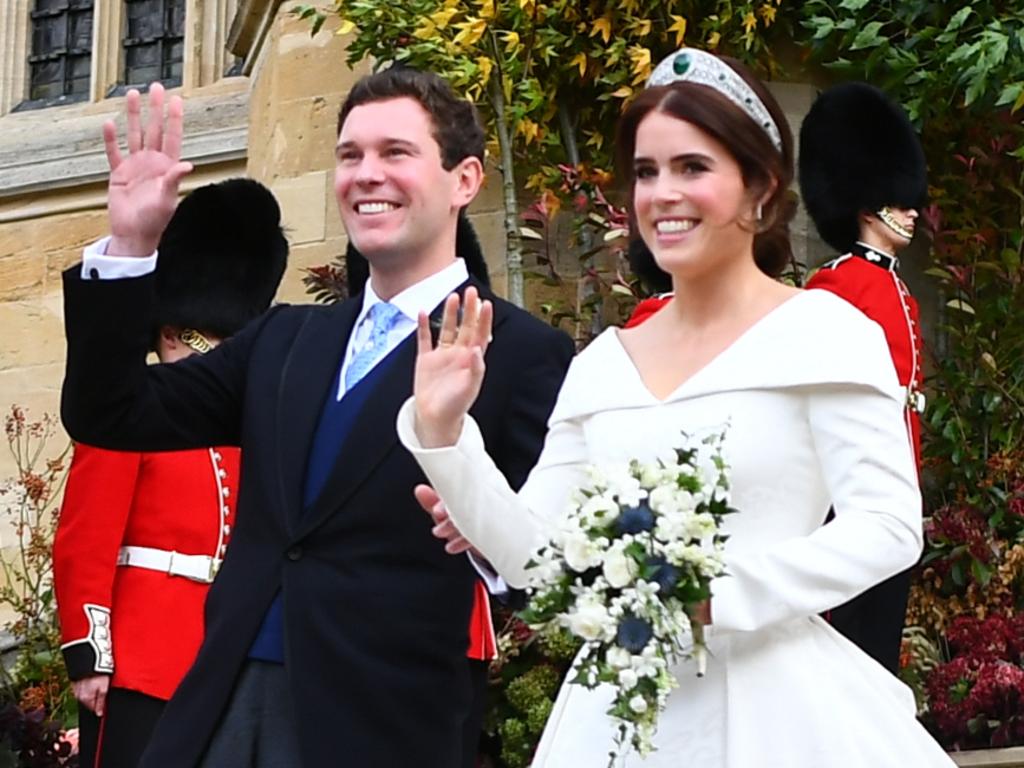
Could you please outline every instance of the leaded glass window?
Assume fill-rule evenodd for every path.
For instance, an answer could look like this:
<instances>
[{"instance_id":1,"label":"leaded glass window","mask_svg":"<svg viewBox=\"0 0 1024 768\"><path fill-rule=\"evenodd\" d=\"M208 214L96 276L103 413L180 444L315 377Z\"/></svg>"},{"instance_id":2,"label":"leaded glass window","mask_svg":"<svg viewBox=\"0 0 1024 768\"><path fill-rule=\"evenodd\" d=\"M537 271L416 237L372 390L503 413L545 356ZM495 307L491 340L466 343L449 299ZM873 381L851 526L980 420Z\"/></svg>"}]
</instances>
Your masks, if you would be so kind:
<instances>
[{"instance_id":1,"label":"leaded glass window","mask_svg":"<svg viewBox=\"0 0 1024 768\"><path fill-rule=\"evenodd\" d=\"M31 16L32 26L32 52L29 58L29 101L45 102L64 99L71 101L87 98L89 93L92 39L93 0L36 0Z\"/></svg>"},{"instance_id":2,"label":"leaded glass window","mask_svg":"<svg viewBox=\"0 0 1024 768\"><path fill-rule=\"evenodd\" d=\"M125 69L124 79L127 85L146 85L157 80L166 86L173 87L181 84L184 53L185 0L125 0L125 36L123 41Z\"/></svg>"}]
</instances>

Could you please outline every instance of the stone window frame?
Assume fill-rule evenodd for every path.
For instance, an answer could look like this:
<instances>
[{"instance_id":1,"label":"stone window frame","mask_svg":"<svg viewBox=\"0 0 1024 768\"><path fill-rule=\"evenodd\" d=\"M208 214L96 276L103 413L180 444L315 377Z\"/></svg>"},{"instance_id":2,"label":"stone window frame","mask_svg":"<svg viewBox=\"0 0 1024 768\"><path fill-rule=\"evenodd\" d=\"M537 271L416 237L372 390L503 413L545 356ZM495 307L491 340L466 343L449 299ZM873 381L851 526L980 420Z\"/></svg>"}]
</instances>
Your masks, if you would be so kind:
<instances>
[{"instance_id":1,"label":"stone window frame","mask_svg":"<svg viewBox=\"0 0 1024 768\"><path fill-rule=\"evenodd\" d=\"M156 65L161 72L161 77L147 80L159 79L167 88L180 86L183 77L184 61L184 36L186 24L184 15L187 11L187 0L155 0L159 5L161 33L146 39L134 39L129 36L131 12L125 13L125 22L121 39L122 55L121 81L117 90L147 85L146 78L130 77L129 72L131 51L149 48L156 51L158 61ZM182 9L180 36L168 28L168 17L172 4ZM167 67L180 62L180 73L178 77L164 77ZM174 44L180 40L181 50L181 61L177 61L172 52ZM124 7L151 1L153 0L121 0Z\"/></svg>"},{"instance_id":2,"label":"stone window frame","mask_svg":"<svg viewBox=\"0 0 1024 768\"><path fill-rule=\"evenodd\" d=\"M34 0L30 15L29 28L31 39L28 44L29 52L27 63L27 100L22 104L34 107L50 106L81 101L88 98L88 81L83 89L73 93L66 92L67 87L76 79L84 79L84 74L78 78L71 77L72 60L78 60L81 64L91 63L92 55L91 47L93 36L91 30L96 3L92 0L63 0L64 4L62 8L38 8L42 0ZM44 62L52 63L56 59L60 64L61 74L58 80L49 82L61 85L61 94L33 97L34 67ZM54 49L35 51L35 37L37 28L48 26L48 20L61 18L65 27L65 39ZM67 46L75 18L81 19L88 12L88 46L71 47Z\"/></svg>"},{"instance_id":3,"label":"stone window frame","mask_svg":"<svg viewBox=\"0 0 1024 768\"><path fill-rule=\"evenodd\" d=\"M184 60L181 88L189 90L212 84L230 74L237 74L237 61L225 46L229 29L239 3L246 0L186 0ZM92 57L88 98L70 103L47 106L47 110L79 107L84 103L95 103L123 92L124 62L122 43L125 20L125 6L122 0L102 0L94 3ZM0 0L0 18L6 22L0 25L0 118L15 111L18 105L29 101L29 61L32 28L30 14L34 6L34 0Z\"/></svg>"}]
</instances>

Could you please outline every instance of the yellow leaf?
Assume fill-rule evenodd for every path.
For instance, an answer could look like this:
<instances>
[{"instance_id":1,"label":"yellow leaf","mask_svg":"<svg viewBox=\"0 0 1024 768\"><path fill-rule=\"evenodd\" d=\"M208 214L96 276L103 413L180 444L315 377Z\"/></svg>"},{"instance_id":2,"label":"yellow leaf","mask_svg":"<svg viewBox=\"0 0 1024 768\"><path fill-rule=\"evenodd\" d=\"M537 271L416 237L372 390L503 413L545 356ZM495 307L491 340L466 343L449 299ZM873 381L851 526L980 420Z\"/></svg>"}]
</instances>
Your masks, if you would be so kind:
<instances>
[{"instance_id":1,"label":"yellow leaf","mask_svg":"<svg viewBox=\"0 0 1024 768\"><path fill-rule=\"evenodd\" d=\"M675 44L677 47L682 45L687 28L687 20L684 16L672 15L671 17L673 22L667 31L676 33Z\"/></svg>"},{"instance_id":2,"label":"yellow leaf","mask_svg":"<svg viewBox=\"0 0 1024 768\"><path fill-rule=\"evenodd\" d=\"M757 27L757 19L755 15L752 11L748 11L745 15L743 21L743 25L746 33L750 33Z\"/></svg>"},{"instance_id":3,"label":"yellow leaf","mask_svg":"<svg viewBox=\"0 0 1024 768\"><path fill-rule=\"evenodd\" d=\"M502 86L504 98L507 103L511 103L512 99L513 83L510 77L506 74L502 76Z\"/></svg>"},{"instance_id":4,"label":"yellow leaf","mask_svg":"<svg viewBox=\"0 0 1024 768\"><path fill-rule=\"evenodd\" d=\"M544 172L536 172L529 177L525 185L527 189L539 189L544 184L545 180Z\"/></svg>"},{"instance_id":5,"label":"yellow leaf","mask_svg":"<svg viewBox=\"0 0 1024 768\"><path fill-rule=\"evenodd\" d=\"M586 146L591 146L601 150L604 143L605 138L603 134L597 131L589 131L587 134Z\"/></svg>"},{"instance_id":6,"label":"yellow leaf","mask_svg":"<svg viewBox=\"0 0 1024 768\"><path fill-rule=\"evenodd\" d=\"M715 31L708 36L707 43L708 48L715 49L718 45L721 37L719 32Z\"/></svg>"},{"instance_id":7,"label":"yellow leaf","mask_svg":"<svg viewBox=\"0 0 1024 768\"><path fill-rule=\"evenodd\" d=\"M606 15L595 21L592 26L589 37L593 37L600 34L604 43L607 44L610 40L612 31L610 18Z\"/></svg>"},{"instance_id":8,"label":"yellow leaf","mask_svg":"<svg viewBox=\"0 0 1024 768\"><path fill-rule=\"evenodd\" d=\"M514 54L520 46L520 38L517 32L513 31L508 31L503 33L505 42L506 43L505 48L506 53Z\"/></svg>"},{"instance_id":9,"label":"yellow leaf","mask_svg":"<svg viewBox=\"0 0 1024 768\"><path fill-rule=\"evenodd\" d=\"M348 19L342 21L336 33L338 35L345 35L351 33L355 28L355 23Z\"/></svg>"},{"instance_id":10,"label":"yellow leaf","mask_svg":"<svg viewBox=\"0 0 1024 768\"><path fill-rule=\"evenodd\" d=\"M650 75L651 69L651 53L649 49L641 46L631 46L628 53L632 64L631 70L634 75L641 76L644 80Z\"/></svg>"},{"instance_id":11,"label":"yellow leaf","mask_svg":"<svg viewBox=\"0 0 1024 768\"><path fill-rule=\"evenodd\" d=\"M652 25L650 19L643 19L636 23L635 30L637 36L644 37L650 34Z\"/></svg>"},{"instance_id":12,"label":"yellow leaf","mask_svg":"<svg viewBox=\"0 0 1024 768\"><path fill-rule=\"evenodd\" d=\"M477 43L481 38L486 30L486 22L482 19L476 18L472 18L468 20L455 25L460 31L452 41L457 46L467 48Z\"/></svg>"},{"instance_id":13,"label":"yellow leaf","mask_svg":"<svg viewBox=\"0 0 1024 768\"><path fill-rule=\"evenodd\" d=\"M625 85L620 87L612 93L613 97L621 98L625 99L632 95L633 91L631 87Z\"/></svg>"},{"instance_id":14,"label":"yellow leaf","mask_svg":"<svg viewBox=\"0 0 1024 768\"><path fill-rule=\"evenodd\" d=\"M481 82L485 83L489 81L493 67L494 62L489 57L481 56L476 59L476 62L480 70L480 76Z\"/></svg>"},{"instance_id":15,"label":"yellow leaf","mask_svg":"<svg viewBox=\"0 0 1024 768\"><path fill-rule=\"evenodd\" d=\"M484 19L490 19L495 17L496 13L495 3L494 0L479 0L480 10L480 17Z\"/></svg>"},{"instance_id":16,"label":"yellow leaf","mask_svg":"<svg viewBox=\"0 0 1024 768\"><path fill-rule=\"evenodd\" d=\"M760 14L766 26L770 26L776 19L776 8L769 4L763 4L759 9Z\"/></svg>"},{"instance_id":17,"label":"yellow leaf","mask_svg":"<svg viewBox=\"0 0 1024 768\"><path fill-rule=\"evenodd\" d=\"M587 57L585 53L579 52L569 63L569 67L578 66L580 77L585 76L587 65Z\"/></svg>"},{"instance_id":18,"label":"yellow leaf","mask_svg":"<svg viewBox=\"0 0 1024 768\"><path fill-rule=\"evenodd\" d=\"M539 126L535 122L528 118L523 118L517 126L517 132L524 136L527 146L537 139L539 132Z\"/></svg>"},{"instance_id":19,"label":"yellow leaf","mask_svg":"<svg viewBox=\"0 0 1024 768\"><path fill-rule=\"evenodd\" d=\"M519 0L520 9L529 14L533 14L535 10L536 4L535 0Z\"/></svg>"},{"instance_id":20,"label":"yellow leaf","mask_svg":"<svg viewBox=\"0 0 1024 768\"><path fill-rule=\"evenodd\" d=\"M428 39L434 37L437 32L436 24L428 18L424 18L422 21L420 26L413 32L413 36L420 39Z\"/></svg>"},{"instance_id":21,"label":"yellow leaf","mask_svg":"<svg viewBox=\"0 0 1024 768\"><path fill-rule=\"evenodd\" d=\"M445 8L432 14L428 17L438 30L444 29L455 15L459 12L457 8Z\"/></svg>"}]
</instances>

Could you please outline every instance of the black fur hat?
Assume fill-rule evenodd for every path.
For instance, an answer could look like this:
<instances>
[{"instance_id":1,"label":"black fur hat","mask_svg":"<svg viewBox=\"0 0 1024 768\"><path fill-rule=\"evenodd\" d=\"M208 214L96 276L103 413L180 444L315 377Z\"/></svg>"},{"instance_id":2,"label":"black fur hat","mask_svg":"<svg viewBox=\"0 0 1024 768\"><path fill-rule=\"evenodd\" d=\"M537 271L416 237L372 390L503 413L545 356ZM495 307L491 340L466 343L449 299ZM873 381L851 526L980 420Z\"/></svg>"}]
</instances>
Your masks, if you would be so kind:
<instances>
[{"instance_id":1,"label":"black fur hat","mask_svg":"<svg viewBox=\"0 0 1024 768\"><path fill-rule=\"evenodd\" d=\"M485 287L490 287L490 282L488 269L477 234L464 209L458 215L456 235L456 255L464 260L469 274ZM349 242L345 256L348 293L350 297L361 293L369 276L369 265L365 257Z\"/></svg>"},{"instance_id":2,"label":"black fur hat","mask_svg":"<svg viewBox=\"0 0 1024 768\"><path fill-rule=\"evenodd\" d=\"M286 265L289 246L280 226L280 208L272 193L260 183L250 179L238 178L197 188L180 202L160 240L156 272L157 305L154 317L157 328L166 325L192 329L220 338L231 336L267 309L276 292Z\"/></svg>"},{"instance_id":3,"label":"black fur hat","mask_svg":"<svg viewBox=\"0 0 1024 768\"><path fill-rule=\"evenodd\" d=\"M918 138L905 112L880 90L865 83L853 82L835 86L822 92L813 104L802 125L799 146L799 183L804 204L822 239L839 252L848 252L859 236L858 215L862 212L874 212L886 206L919 209L925 204L927 193L927 175L924 154Z\"/></svg>"}]
</instances>

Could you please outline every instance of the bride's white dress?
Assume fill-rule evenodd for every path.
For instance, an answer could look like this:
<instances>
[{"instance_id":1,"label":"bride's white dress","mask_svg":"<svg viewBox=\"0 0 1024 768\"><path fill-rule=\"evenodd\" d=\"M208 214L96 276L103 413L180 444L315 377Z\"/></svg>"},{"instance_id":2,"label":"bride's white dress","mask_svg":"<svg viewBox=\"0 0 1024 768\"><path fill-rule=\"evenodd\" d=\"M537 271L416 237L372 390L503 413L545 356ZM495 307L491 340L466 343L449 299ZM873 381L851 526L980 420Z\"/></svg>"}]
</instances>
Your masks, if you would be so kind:
<instances>
[{"instance_id":1,"label":"bride's white dress","mask_svg":"<svg viewBox=\"0 0 1024 768\"><path fill-rule=\"evenodd\" d=\"M916 721L911 691L817 616L917 561L922 544L920 495L902 414L904 401L880 328L847 303L825 291L806 291L777 307L662 402L649 393L613 328L605 332L575 359L562 388L541 459L517 498L488 458L476 425L469 419L456 447L422 450L413 431L412 400L399 413L399 433L447 504L454 522L512 586L522 585L529 552L564 511L569 490L581 482L583 465L633 457L648 460L680 434L728 424L724 453L731 467L733 504L741 513L727 517L727 576L714 581L707 676L697 679L692 662L674 669L680 684L662 715L653 753L646 761L633 754L624 764L637 768L911 768L952 765L952 761ZM536 768L604 768L616 729L606 714L611 690L563 685L533 763ZM835 521L822 525L830 505L836 509Z\"/></svg>"}]
</instances>

